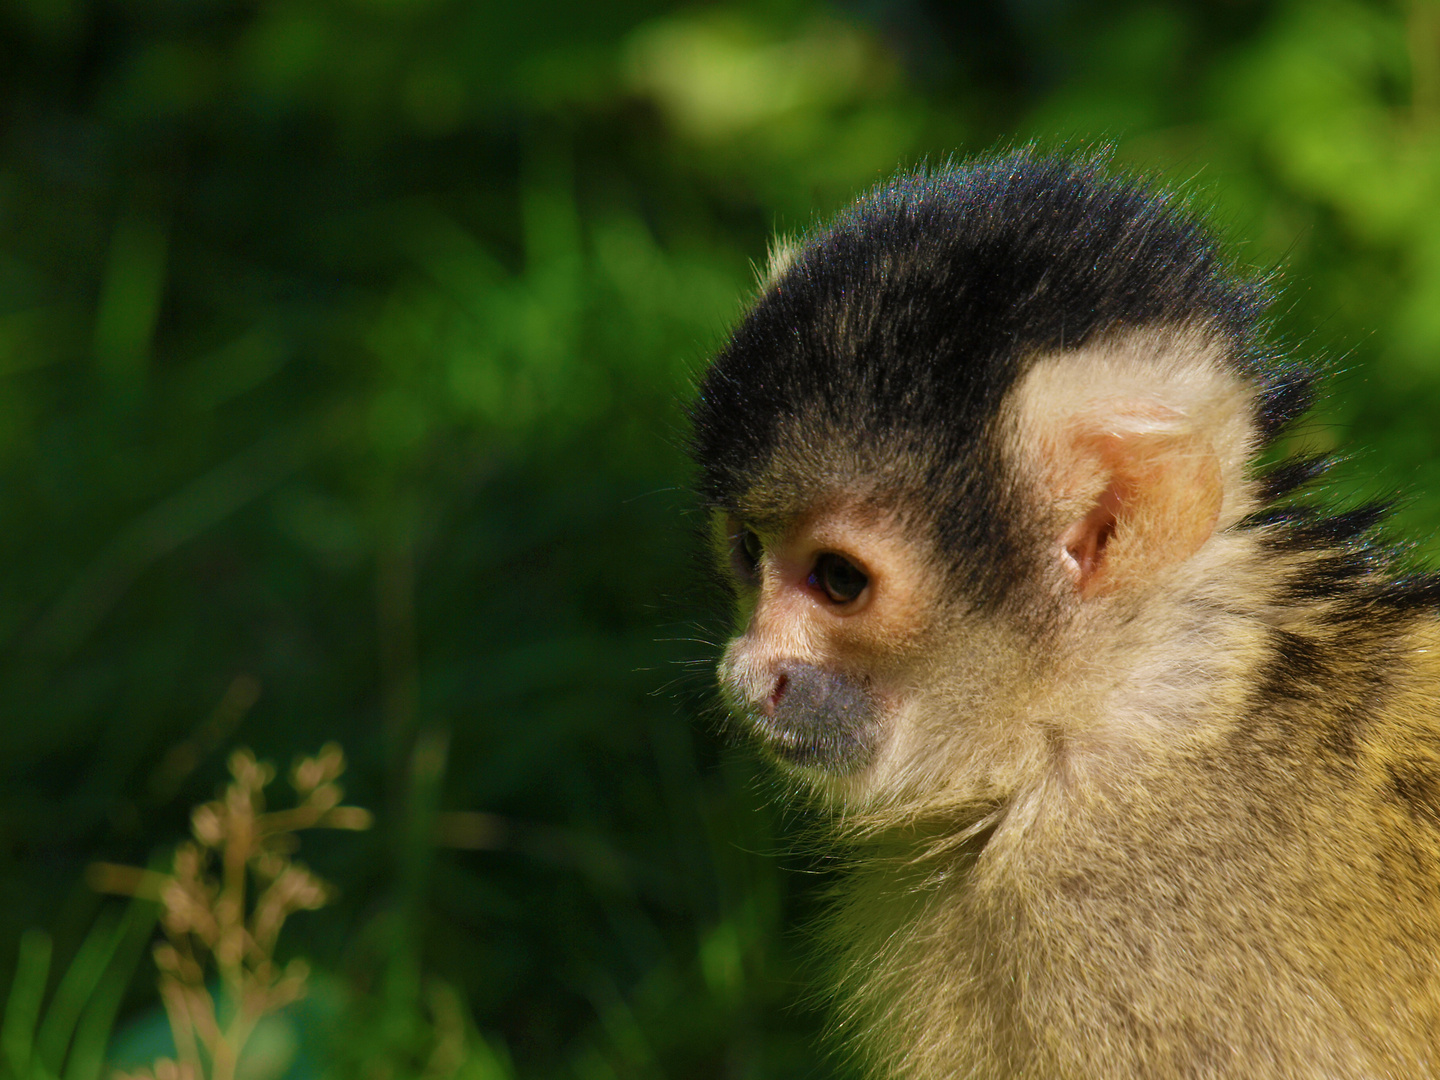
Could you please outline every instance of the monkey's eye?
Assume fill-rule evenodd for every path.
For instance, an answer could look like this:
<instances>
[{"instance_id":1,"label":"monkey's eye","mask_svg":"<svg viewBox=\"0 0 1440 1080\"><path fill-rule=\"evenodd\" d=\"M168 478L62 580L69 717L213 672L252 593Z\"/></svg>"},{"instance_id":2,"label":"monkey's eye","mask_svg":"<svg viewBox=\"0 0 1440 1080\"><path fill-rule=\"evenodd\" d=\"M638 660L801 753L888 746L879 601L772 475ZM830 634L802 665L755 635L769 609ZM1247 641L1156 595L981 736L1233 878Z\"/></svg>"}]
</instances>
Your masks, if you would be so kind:
<instances>
[{"instance_id":1,"label":"monkey's eye","mask_svg":"<svg viewBox=\"0 0 1440 1080\"><path fill-rule=\"evenodd\" d=\"M744 582L752 585L758 582L760 561L764 545L756 532L742 525L732 537L732 562L736 575Z\"/></svg>"},{"instance_id":2,"label":"monkey's eye","mask_svg":"<svg viewBox=\"0 0 1440 1080\"><path fill-rule=\"evenodd\" d=\"M847 559L835 553L824 553L819 556L809 578L809 583L824 592L830 601L838 605L848 604L858 598L868 586L868 576Z\"/></svg>"}]
</instances>

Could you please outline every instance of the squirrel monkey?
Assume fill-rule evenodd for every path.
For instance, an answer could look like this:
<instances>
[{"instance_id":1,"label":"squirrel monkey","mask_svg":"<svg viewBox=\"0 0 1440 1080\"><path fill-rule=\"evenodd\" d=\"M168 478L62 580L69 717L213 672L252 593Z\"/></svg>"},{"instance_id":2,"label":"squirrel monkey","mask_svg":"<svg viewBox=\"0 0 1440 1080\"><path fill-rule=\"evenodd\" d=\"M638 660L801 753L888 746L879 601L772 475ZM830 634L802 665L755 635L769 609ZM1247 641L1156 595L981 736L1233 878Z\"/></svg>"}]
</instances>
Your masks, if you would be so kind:
<instances>
[{"instance_id":1,"label":"squirrel monkey","mask_svg":"<svg viewBox=\"0 0 1440 1080\"><path fill-rule=\"evenodd\" d=\"M1322 470L1310 460L1256 472L1255 457L1311 403L1315 372L1265 344L1265 288L1227 268L1205 228L1169 201L1084 161L1021 151L894 178L775 256L760 294L704 376L693 410L693 450L718 562L735 595L738 628L719 662L720 689L734 723L791 782L786 789L818 805L850 867L821 937L836 1031L879 1078L1023 1080L1201 1077L1350 1080L1440 1075L1440 580L1403 571L1372 534L1379 509L1326 514L1284 501Z\"/></svg>"}]
</instances>

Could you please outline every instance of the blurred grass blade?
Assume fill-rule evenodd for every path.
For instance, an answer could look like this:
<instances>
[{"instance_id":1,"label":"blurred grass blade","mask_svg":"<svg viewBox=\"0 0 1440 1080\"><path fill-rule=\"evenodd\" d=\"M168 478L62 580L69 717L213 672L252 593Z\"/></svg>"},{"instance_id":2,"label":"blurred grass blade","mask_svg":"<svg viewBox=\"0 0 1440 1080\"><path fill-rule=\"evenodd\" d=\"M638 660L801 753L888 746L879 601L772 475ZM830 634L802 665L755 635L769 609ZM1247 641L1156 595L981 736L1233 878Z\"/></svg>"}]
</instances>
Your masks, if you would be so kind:
<instances>
[{"instance_id":1,"label":"blurred grass blade","mask_svg":"<svg viewBox=\"0 0 1440 1080\"><path fill-rule=\"evenodd\" d=\"M44 931L33 929L23 935L20 942L16 972L0 1026L0 1051L12 1075L20 1080L29 1074L39 1013L48 976L53 942Z\"/></svg>"},{"instance_id":2,"label":"blurred grass blade","mask_svg":"<svg viewBox=\"0 0 1440 1080\"><path fill-rule=\"evenodd\" d=\"M397 853L396 935L385 981L385 994L388 1004L396 1015L411 1014L421 987L420 946L416 929L421 923L433 862L436 821L449 753L449 734L447 730L426 730L417 737L410 757L403 825L397 835L402 847Z\"/></svg>"},{"instance_id":3,"label":"blurred grass blade","mask_svg":"<svg viewBox=\"0 0 1440 1080\"><path fill-rule=\"evenodd\" d=\"M131 901L111 936L112 940L107 963L100 972L98 982L84 1003L75 1027L63 1074L63 1080L100 1080L106 1052L121 1003L150 937L160 908L152 901L137 898Z\"/></svg>"},{"instance_id":4,"label":"blurred grass blade","mask_svg":"<svg viewBox=\"0 0 1440 1080\"><path fill-rule=\"evenodd\" d=\"M98 367L113 383L121 396L132 396L143 386L164 291L167 240L163 229L153 220L143 215L125 215L115 227L97 310L94 334L94 350Z\"/></svg>"},{"instance_id":5,"label":"blurred grass blade","mask_svg":"<svg viewBox=\"0 0 1440 1080\"><path fill-rule=\"evenodd\" d=\"M97 919L63 974L38 1029L34 1045L35 1058L50 1072L59 1075L80 1014L93 994L114 954L123 931L119 919L108 911Z\"/></svg>"}]
</instances>

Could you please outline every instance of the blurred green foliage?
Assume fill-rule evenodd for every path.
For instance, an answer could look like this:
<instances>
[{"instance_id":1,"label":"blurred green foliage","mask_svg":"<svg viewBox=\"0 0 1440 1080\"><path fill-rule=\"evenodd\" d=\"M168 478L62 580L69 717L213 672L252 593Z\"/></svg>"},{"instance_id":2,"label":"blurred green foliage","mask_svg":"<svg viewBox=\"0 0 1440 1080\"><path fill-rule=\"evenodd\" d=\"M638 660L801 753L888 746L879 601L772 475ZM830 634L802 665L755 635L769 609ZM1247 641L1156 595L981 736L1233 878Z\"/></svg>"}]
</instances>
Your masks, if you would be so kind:
<instances>
[{"instance_id":1,"label":"blurred green foliage","mask_svg":"<svg viewBox=\"0 0 1440 1080\"><path fill-rule=\"evenodd\" d=\"M1433 554L1440 511L1431 409L1440 406L1440 6L1335 0L1029 0L713 3L415 0L0 0L0 702L0 987L12 985L3 1070L15 1072L37 1024L49 1032L48 1072L92 1068L96 1021L78 1035L79 981L115 997L122 1037L152 1023L153 977L137 968L121 1004L115 974L129 927L83 884L90 859L142 864L186 833L188 807L212 796L232 744L281 761L335 739L352 759L349 799L378 812L374 833L307 840L306 858L344 891L337 907L296 919L288 946L323 972L309 1049L256 1074L791 1078L844 1072L814 1050L818 1016L805 1000L800 924L825 878L742 757L723 750L711 730L707 663L724 622L698 585L682 411L693 376L739 311L772 231L798 229L901 166L1030 139L1058 148L1113 142L1116 166L1178 185L1215 217L1241 267L1280 277L1279 340L1340 369L1335 395L1294 436L1312 447L1367 447L1339 476L1343 500L1401 491L1400 526Z\"/></svg>"}]
</instances>

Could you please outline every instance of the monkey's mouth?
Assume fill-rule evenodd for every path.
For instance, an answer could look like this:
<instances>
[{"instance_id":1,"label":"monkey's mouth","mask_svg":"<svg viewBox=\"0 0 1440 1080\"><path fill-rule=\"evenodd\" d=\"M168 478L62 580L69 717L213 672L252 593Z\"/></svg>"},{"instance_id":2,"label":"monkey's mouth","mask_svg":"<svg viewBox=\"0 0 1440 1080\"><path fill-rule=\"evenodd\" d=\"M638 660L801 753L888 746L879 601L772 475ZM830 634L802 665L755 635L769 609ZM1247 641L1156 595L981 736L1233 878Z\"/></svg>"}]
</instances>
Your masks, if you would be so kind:
<instances>
[{"instance_id":1,"label":"monkey's mouth","mask_svg":"<svg viewBox=\"0 0 1440 1080\"><path fill-rule=\"evenodd\" d=\"M781 702L789 688L789 676L787 672L781 672L777 678L773 689L767 700L767 706L764 713L768 717L773 717L780 706Z\"/></svg>"},{"instance_id":2,"label":"monkey's mouth","mask_svg":"<svg viewBox=\"0 0 1440 1080\"><path fill-rule=\"evenodd\" d=\"M874 757L879 737L878 705L869 689L853 677L802 663L785 664L760 709L748 712L751 728L767 751L785 765L839 774L853 773L867 766Z\"/></svg>"}]
</instances>

